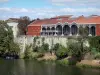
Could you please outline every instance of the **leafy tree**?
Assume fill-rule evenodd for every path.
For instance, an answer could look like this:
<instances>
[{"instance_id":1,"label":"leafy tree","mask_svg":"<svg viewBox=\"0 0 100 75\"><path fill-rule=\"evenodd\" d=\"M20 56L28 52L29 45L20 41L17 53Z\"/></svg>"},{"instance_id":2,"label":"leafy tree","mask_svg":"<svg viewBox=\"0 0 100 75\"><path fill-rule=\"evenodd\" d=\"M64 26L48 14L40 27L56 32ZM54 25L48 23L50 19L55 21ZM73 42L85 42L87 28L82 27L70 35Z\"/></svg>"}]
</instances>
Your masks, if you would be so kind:
<instances>
[{"instance_id":1,"label":"leafy tree","mask_svg":"<svg viewBox=\"0 0 100 75\"><path fill-rule=\"evenodd\" d=\"M41 48L41 52L45 52L49 51L49 44L45 43L41 46L40 50Z\"/></svg>"},{"instance_id":2,"label":"leafy tree","mask_svg":"<svg viewBox=\"0 0 100 75\"><path fill-rule=\"evenodd\" d=\"M4 52L2 53L4 53L10 50L10 44L13 40L13 34L12 30L7 24L5 21L0 21L0 53Z\"/></svg>"},{"instance_id":3,"label":"leafy tree","mask_svg":"<svg viewBox=\"0 0 100 75\"><path fill-rule=\"evenodd\" d=\"M100 36L95 36L97 37L91 37L89 38L89 42L91 50L94 50L96 52L100 52Z\"/></svg>"},{"instance_id":4,"label":"leafy tree","mask_svg":"<svg viewBox=\"0 0 100 75\"><path fill-rule=\"evenodd\" d=\"M42 46L44 44L45 38L43 36L42 41Z\"/></svg>"},{"instance_id":5,"label":"leafy tree","mask_svg":"<svg viewBox=\"0 0 100 75\"><path fill-rule=\"evenodd\" d=\"M19 46L19 45L15 43L14 44L13 37L13 33L11 27L8 26L6 21L0 21L0 56L13 55L18 55L19 53L19 49L20 51Z\"/></svg>"},{"instance_id":6,"label":"leafy tree","mask_svg":"<svg viewBox=\"0 0 100 75\"><path fill-rule=\"evenodd\" d=\"M59 43L56 43L53 48L54 51L57 51L59 49L60 45Z\"/></svg>"},{"instance_id":7,"label":"leafy tree","mask_svg":"<svg viewBox=\"0 0 100 75\"><path fill-rule=\"evenodd\" d=\"M22 16L24 17L20 17L19 21L17 22L19 22L18 26L19 30L19 35L25 35L27 31L27 27L30 23L30 18L27 16Z\"/></svg>"},{"instance_id":8,"label":"leafy tree","mask_svg":"<svg viewBox=\"0 0 100 75\"><path fill-rule=\"evenodd\" d=\"M87 26L86 27L80 26L79 29L79 34L82 36L88 36L89 32L89 30Z\"/></svg>"},{"instance_id":9,"label":"leafy tree","mask_svg":"<svg viewBox=\"0 0 100 75\"><path fill-rule=\"evenodd\" d=\"M83 59L84 55L89 51L89 48L85 46L83 46L83 41L79 41L75 42L70 42L72 43L68 42L68 51L70 56L78 58L79 60Z\"/></svg>"},{"instance_id":10,"label":"leafy tree","mask_svg":"<svg viewBox=\"0 0 100 75\"><path fill-rule=\"evenodd\" d=\"M55 55L56 53L57 58L60 59L64 58L68 56L68 49L61 45L59 45L58 50L57 48ZM57 43L57 45L58 45L58 44ZM57 47L57 46L56 45L56 47Z\"/></svg>"}]
</instances>

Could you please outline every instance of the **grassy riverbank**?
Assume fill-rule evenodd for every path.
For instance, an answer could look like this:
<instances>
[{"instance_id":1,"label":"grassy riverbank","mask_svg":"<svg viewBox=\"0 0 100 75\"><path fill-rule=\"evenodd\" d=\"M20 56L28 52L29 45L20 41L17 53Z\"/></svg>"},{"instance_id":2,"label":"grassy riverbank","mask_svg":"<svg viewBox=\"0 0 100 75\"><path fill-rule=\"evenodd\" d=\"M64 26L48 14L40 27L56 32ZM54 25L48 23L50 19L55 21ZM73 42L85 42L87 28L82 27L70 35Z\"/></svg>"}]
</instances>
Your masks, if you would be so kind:
<instances>
[{"instance_id":1,"label":"grassy riverbank","mask_svg":"<svg viewBox=\"0 0 100 75\"><path fill-rule=\"evenodd\" d=\"M71 61L70 63L70 61L66 59L64 59L56 61L61 65L64 66L71 66L69 65L74 66L81 68L91 68L100 69L100 63L99 65L100 60L82 60L81 62ZM98 62L95 62L96 61Z\"/></svg>"}]
</instances>

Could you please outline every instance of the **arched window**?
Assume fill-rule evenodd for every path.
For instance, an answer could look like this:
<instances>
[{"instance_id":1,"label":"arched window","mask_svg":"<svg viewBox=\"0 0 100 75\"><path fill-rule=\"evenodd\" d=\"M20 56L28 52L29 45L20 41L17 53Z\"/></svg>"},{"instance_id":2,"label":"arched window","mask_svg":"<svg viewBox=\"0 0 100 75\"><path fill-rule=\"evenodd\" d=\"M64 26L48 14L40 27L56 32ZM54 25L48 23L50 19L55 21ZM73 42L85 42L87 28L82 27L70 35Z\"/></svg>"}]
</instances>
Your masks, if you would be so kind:
<instances>
[{"instance_id":1,"label":"arched window","mask_svg":"<svg viewBox=\"0 0 100 75\"><path fill-rule=\"evenodd\" d=\"M90 28L90 32L92 36L95 36L95 26L93 26Z\"/></svg>"},{"instance_id":2,"label":"arched window","mask_svg":"<svg viewBox=\"0 0 100 75\"><path fill-rule=\"evenodd\" d=\"M72 35L76 35L78 31L78 29L76 25L72 25L71 27L71 31Z\"/></svg>"},{"instance_id":3,"label":"arched window","mask_svg":"<svg viewBox=\"0 0 100 75\"><path fill-rule=\"evenodd\" d=\"M61 35L62 33L62 27L63 26L59 25L56 27L57 33L57 35Z\"/></svg>"},{"instance_id":4,"label":"arched window","mask_svg":"<svg viewBox=\"0 0 100 75\"><path fill-rule=\"evenodd\" d=\"M46 28L44 27L43 26L41 35L46 35Z\"/></svg>"},{"instance_id":5,"label":"arched window","mask_svg":"<svg viewBox=\"0 0 100 75\"><path fill-rule=\"evenodd\" d=\"M65 35L69 35L70 33L70 27L67 25L66 24L63 28L63 34Z\"/></svg>"}]
</instances>

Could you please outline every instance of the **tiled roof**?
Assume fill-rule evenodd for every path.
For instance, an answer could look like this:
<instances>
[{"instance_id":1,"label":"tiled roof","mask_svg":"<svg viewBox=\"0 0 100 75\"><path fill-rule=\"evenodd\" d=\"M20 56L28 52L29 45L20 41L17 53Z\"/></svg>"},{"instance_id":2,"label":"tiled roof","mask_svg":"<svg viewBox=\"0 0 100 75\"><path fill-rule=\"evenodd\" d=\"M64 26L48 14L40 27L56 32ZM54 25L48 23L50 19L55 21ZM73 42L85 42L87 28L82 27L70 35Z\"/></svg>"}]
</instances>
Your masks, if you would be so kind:
<instances>
[{"instance_id":1,"label":"tiled roof","mask_svg":"<svg viewBox=\"0 0 100 75\"><path fill-rule=\"evenodd\" d=\"M51 24L52 26L52 24L63 23L74 23L72 22L84 24L85 23L86 24L91 23L95 24L93 23L100 24L100 16L93 16L93 15L89 17L84 17L83 15L76 18L72 19L71 20L71 16L60 16L48 19L43 19L37 20L31 23L29 26L33 26L36 25L34 26L38 25L42 26L40 25L47 25Z\"/></svg>"},{"instance_id":2,"label":"tiled roof","mask_svg":"<svg viewBox=\"0 0 100 75\"><path fill-rule=\"evenodd\" d=\"M82 16L78 17L75 21L77 23L85 24L83 23L87 24L85 23L89 24L88 23L92 24L96 23L94 24L100 24L100 16L93 16L87 17Z\"/></svg>"}]
</instances>

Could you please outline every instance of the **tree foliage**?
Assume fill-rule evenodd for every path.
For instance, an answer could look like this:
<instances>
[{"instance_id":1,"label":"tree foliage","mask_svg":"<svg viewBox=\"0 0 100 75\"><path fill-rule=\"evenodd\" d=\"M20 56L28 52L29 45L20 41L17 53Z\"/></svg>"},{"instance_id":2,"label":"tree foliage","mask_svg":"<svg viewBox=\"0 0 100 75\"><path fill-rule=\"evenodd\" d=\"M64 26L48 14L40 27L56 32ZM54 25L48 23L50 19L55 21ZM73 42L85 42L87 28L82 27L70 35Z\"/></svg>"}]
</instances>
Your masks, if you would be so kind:
<instances>
[{"instance_id":1,"label":"tree foliage","mask_svg":"<svg viewBox=\"0 0 100 75\"><path fill-rule=\"evenodd\" d=\"M20 17L19 21L17 22L19 22L18 26L19 30L19 35L25 35L27 31L27 27L29 23L30 25L30 18L27 16L22 16L24 17Z\"/></svg>"},{"instance_id":2,"label":"tree foliage","mask_svg":"<svg viewBox=\"0 0 100 75\"><path fill-rule=\"evenodd\" d=\"M87 26L86 27L80 26L79 29L79 34L82 36L88 36L89 32L89 30Z\"/></svg>"},{"instance_id":3,"label":"tree foliage","mask_svg":"<svg viewBox=\"0 0 100 75\"><path fill-rule=\"evenodd\" d=\"M56 55L58 59L60 59L64 58L68 56L68 49L61 45L59 45L58 49L56 51Z\"/></svg>"},{"instance_id":4,"label":"tree foliage","mask_svg":"<svg viewBox=\"0 0 100 75\"><path fill-rule=\"evenodd\" d=\"M13 37L13 32L11 28L11 27L8 26L6 21L0 21L0 56L5 56L7 53L7 55L11 55L18 54L20 49L19 50L19 45L15 43L14 44Z\"/></svg>"},{"instance_id":5,"label":"tree foliage","mask_svg":"<svg viewBox=\"0 0 100 75\"><path fill-rule=\"evenodd\" d=\"M89 42L91 50L95 50L96 52L100 52L100 36L95 36L97 37L93 37L89 38Z\"/></svg>"},{"instance_id":6,"label":"tree foliage","mask_svg":"<svg viewBox=\"0 0 100 75\"><path fill-rule=\"evenodd\" d=\"M68 52L70 56L76 57L81 59L85 57L84 56L89 50L89 48L88 47L83 45L83 40L79 41L73 42L68 42Z\"/></svg>"}]
</instances>

